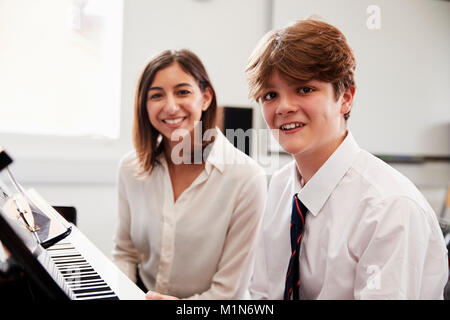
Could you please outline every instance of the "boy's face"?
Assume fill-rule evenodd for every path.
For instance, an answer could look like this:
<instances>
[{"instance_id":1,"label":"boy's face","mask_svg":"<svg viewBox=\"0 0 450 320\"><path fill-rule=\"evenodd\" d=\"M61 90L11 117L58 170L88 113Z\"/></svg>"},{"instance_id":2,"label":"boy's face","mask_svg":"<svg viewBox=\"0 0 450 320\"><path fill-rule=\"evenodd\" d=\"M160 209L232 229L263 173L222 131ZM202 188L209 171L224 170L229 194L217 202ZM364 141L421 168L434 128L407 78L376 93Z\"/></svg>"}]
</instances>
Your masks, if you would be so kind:
<instances>
[{"instance_id":1,"label":"boy's face","mask_svg":"<svg viewBox=\"0 0 450 320\"><path fill-rule=\"evenodd\" d=\"M269 127L285 151L297 157L309 156L320 161L329 157L341 142L346 132L346 124L343 115L350 110L355 89L348 90L336 101L332 84L327 82L316 80L304 82L282 76L275 70L271 75L260 99L265 119Z\"/></svg>"}]
</instances>

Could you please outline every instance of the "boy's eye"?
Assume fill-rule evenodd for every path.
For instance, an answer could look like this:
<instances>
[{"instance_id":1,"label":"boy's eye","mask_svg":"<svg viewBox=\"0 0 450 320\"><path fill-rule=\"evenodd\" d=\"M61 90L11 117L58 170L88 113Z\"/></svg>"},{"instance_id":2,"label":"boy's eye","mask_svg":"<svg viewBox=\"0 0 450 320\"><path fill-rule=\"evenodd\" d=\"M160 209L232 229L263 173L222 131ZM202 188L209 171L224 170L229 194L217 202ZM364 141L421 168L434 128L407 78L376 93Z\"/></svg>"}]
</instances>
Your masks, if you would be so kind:
<instances>
[{"instance_id":1,"label":"boy's eye","mask_svg":"<svg viewBox=\"0 0 450 320\"><path fill-rule=\"evenodd\" d=\"M298 89L299 93L304 94L310 93L314 90L312 88L308 87L302 87Z\"/></svg>"},{"instance_id":2,"label":"boy's eye","mask_svg":"<svg viewBox=\"0 0 450 320\"><path fill-rule=\"evenodd\" d=\"M275 98L278 95L274 92L269 92L267 93L262 96L262 100L265 101L269 101Z\"/></svg>"}]
</instances>

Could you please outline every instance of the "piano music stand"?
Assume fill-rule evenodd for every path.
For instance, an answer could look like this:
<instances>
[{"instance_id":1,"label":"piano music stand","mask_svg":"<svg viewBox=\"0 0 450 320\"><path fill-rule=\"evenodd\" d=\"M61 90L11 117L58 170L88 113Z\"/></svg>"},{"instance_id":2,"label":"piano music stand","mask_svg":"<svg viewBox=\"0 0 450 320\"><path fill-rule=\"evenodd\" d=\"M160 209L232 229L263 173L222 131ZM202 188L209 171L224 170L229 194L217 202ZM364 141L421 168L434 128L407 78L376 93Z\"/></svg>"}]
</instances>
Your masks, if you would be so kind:
<instances>
[{"instance_id":1,"label":"piano music stand","mask_svg":"<svg viewBox=\"0 0 450 320\"><path fill-rule=\"evenodd\" d=\"M10 259L22 267L25 273L38 287L47 297L40 297L40 298L52 300L70 300L66 294L58 285L26 245L24 241L11 225L2 209L0 207L0 240L5 247L9 251L11 255Z\"/></svg>"}]
</instances>

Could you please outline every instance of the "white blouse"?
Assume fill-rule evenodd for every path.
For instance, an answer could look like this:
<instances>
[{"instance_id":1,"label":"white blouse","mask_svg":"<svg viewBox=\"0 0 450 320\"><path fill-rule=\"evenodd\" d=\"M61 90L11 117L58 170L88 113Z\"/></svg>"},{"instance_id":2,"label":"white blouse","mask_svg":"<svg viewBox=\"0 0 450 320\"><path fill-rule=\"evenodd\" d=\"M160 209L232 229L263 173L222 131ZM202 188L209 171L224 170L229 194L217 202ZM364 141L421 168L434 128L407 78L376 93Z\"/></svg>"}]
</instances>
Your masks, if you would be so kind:
<instances>
[{"instance_id":1,"label":"white blouse","mask_svg":"<svg viewBox=\"0 0 450 320\"><path fill-rule=\"evenodd\" d=\"M308 209L300 252L300 298L305 299L442 299L444 287L448 278L448 267L447 250L435 213L411 181L388 165L364 150L360 149L349 131L344 141L309 181L302 188L299 182L299 174L294 161L274 174L270 182L267 203L263 220L263 231L260 235L256 252L255 272L251 289L252 297L262 299L283 299L286 272L291 254L289 231L292 197L296 193Z\"/></svg>"},{"instance_id":2,"label":"white blouse","mask_svg":"<svg viewBox=\"0 0 450 320\"><path fill-rule=\"evenodd\" d=\"M143 178L136 178L137 165L135 152L128 153L121 161L118 180L119 204L119 221L114 239L113 260L132 280L136 282L136 268L139 264L139 274L148 289L181 298L196 299L240 299L249 298L248 289L253 263L253 251L256 233L261 221L267 190L267 182L264 170L252 159L237 149L217 130L217 135L205 164L205 169L179 197L175 203L167 165L164 156L160 157L161 165L156 165L150 176Z\"/></svg>"}]
</instances>

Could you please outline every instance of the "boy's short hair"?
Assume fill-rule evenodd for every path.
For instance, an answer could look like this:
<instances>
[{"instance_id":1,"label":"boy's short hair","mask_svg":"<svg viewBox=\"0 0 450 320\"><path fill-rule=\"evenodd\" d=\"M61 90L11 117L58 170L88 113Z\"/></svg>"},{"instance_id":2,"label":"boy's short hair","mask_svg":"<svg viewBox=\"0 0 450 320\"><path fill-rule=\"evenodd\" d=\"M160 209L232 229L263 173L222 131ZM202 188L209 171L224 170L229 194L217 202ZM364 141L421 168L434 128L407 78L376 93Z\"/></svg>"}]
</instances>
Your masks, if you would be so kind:
<instances>
[{"instance_id":1,"label":"boy's short hair","mask_svg":"<svg viewBox=\"0 0 450 320\"><path fill-rule=\"evenodd\" d=\"M272 72L276 70L282 75L302 81L319 80L332 83L336 99L349 87L355 87L354 75L356 64L353 52L343 34L336 27L321 21L308 19L296 22L283 28L268 32L260 41L250 57L245 71L249 87L249 96L258 101L267 82ZM349 118L350 112L344 115L345 120Z\"/></svg>"}]
</instances>

